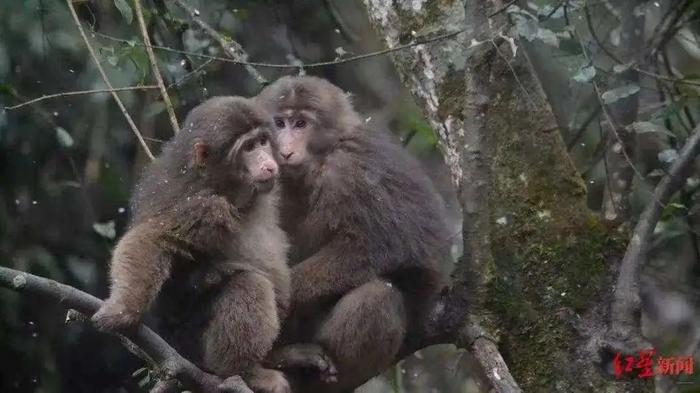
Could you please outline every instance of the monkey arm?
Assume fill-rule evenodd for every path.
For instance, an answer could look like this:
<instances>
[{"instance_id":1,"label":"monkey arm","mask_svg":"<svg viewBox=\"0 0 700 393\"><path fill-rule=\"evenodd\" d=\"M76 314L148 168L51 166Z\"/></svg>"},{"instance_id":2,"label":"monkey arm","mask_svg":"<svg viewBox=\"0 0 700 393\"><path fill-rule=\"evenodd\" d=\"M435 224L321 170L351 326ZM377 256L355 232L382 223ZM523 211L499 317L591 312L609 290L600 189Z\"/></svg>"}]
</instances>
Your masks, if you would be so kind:
<instances>
[{"instance_id":1,"label":"monkey arm","mask_svg":"<svg viewBox=\"0 0 700 393\"><path fill-rule=\"evenodd\" d=\"M95 324L103 330L113 331L133 326L138 323L141 317L156 297L164 283L170 275L172 260L172 255L167 248L165 241L158 236L158 229L150 227L146 224L141 224L131 229L119 242L114 252L111 265L111 293L109 298L93 317Z\"/></svg>"},{"instance_id":2,"label":"monkey arm","mask_svg":"<svg viewBox=\"0 0 700 393\"><path fill-rule=\"evenodd\" d=\"M367 261L367 257L363 253L353 249L348 242L330 242L315 254L296 265L292 269L292 307L297 308L308 308L340 297L351 290L377 277L377 273Z\"/></svg>"}]
</instances>

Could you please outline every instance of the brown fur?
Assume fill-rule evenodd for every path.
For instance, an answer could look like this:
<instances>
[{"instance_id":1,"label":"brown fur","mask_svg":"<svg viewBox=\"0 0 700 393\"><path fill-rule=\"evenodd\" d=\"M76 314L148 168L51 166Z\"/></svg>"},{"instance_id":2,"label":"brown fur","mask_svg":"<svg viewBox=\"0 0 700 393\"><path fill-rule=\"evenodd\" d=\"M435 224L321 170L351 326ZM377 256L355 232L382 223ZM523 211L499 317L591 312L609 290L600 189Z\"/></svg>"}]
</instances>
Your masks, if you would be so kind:
<instances>
[{"instance_id":1,"label":"brown fur","mask_svg":"<svg viewBox=\"0 0 700 393\"><path fill-rule=\"evenodd\" d=\"M111 295L92 319L99 328L111 331L133 327L150 308L161 334L186 356L205 369L225 378L249 370L252 375L276 375L275 388L263 387L257 390L276 393L289 390L274 371L261 371L256 365L272 347L288 308L289 296L289 271L286 264L287 240L278 223L278 192L276 188L268 189L274 180L259 180L276 174L272 147L265 138L269 131L268 117L249 100L235 97L216 97L193 109L185 121L183 130L164 146L162 154L149 166L133 197L133 220L129 230L119 242L114 252L111 267ZM242 141L256 147L244 155Z\"/></svg>"},{"instance_id":2,"label":"brown fur","mask_svg":"<svg viewBox=\"0 0 700 393\"><path fill-rule=\"evenodd\" d=\"M320 344L337 366L338 382L319 381L319 375L297 374L295 392L326 392L347 391L379 373L392 364L408 332L419 328L429 305L443 286L440 263L448 247L448 233L439 202L429 180L418 165L399 145L367 129L344 92L327 81L312 77L284 77L264 89L256 99L274 116L282 168L282 226L291 238L292 298L291 318L284 328L282 344L310 342ZM269 358L274 362L289 365L297 354L287 348L278 351Z\"/></svg>"}]
</instances>

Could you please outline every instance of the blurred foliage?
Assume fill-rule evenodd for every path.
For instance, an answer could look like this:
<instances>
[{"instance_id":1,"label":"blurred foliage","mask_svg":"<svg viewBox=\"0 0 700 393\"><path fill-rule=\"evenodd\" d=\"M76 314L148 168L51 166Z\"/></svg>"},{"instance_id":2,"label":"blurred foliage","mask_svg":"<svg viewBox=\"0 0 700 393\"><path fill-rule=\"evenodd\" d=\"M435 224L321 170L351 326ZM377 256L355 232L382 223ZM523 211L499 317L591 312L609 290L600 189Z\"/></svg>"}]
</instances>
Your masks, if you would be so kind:
<instances>
[{"instance_id":1,"label":"blurred foliage","mask_svg":"<svg viewBox=\"0 0 700 393\"><path fill-rule=\"evenodd\" d=\"M61 281L102 297L107 296L107 267L113 245L128 224L130 191L147 160L109 93L60 97L11 110L0 110L0 264ZM0 392L53 392L140 391L147 375L132 375L142 364L115 340L78 324L63 325L64 309L43 299L25 298L0 289ZM63 0L24 0L0 3L0 108L15 105L46 94L105 88L103 82L91 59ZM254 59L278 63L334 58L340 46L356 54L372 50L380 44L374 38L352 43L344 38L328 7L319 2L231 1L199 1L189 1L210 24L225 36L244 45ZM188 55L166 50L155 50L161 70L180 122L191 107L213 95L254 95L259 88L242 67L195 55L225 56L216 42L190 23L186 14L166 0L143 0L145 19L154 44L195 54ZM74 1L79 17L114 87L153 85L153 74L141 39L132 0ZM356 94L362 110L385 109L367 115L376 119L369 125L396 131L399 138L412 131L411 148L424 157L438 157L432 132L408 97L391 104L378 94L388 85L393 92L401 87L387 58L368 61L362 66L344 68L341 75L334 69L315 69L308 72L327 77ZM132 90L118 93L155 154L172 133L158 90ZM362 9L353 4L352 18L364 18ZM261 70L272 80L282 73L265 69ZM384 75L368 84L369 74Z\"/></svg>"},{"instance_id":2,"label":"blurred foliage","mask_svg":"<svg viewBox=\"0 0 700 393\"><path fill-rule=\"evenodd\" d=\"M109 93L60 97L11 110L0 110L0 264L62 281L104 298L107 293L107 266L112 246L128 224L130 191L147 160ZM620 46L621 17L614 12L619 2L570 0L520 1L505 13L514 24L517 51L525 44L547 60L536 65L555 112L561 113L559 126L573 158L589 186L589 207L600 212L608 176L604 155L607 139L600 104L614 104L630 97L639 99L639 114L631 126L636 138L632 163L642 177L636 175L630 194L634 222L639 211L652 202L653 189L700 118L699 40L700 0L682 1L686 7L677 33L656 57L643 65L651 74L634 83L601 90L601 97L592 95L592 82L607 86L629 70L632 64L615 64L601 49L601 44L614 50ZM114 339L75 324L63 325L64 311L60 306L0 289L0 392L108 392L137 391L147 374L133 372L143 366ZM364 8L359 1L283 0L189 0L205 20L226 37L241 44L255 61L292 64L308 63L364 53L383 48L369 27ZM63 0L14 0L0 3L0 108L15 105L46 94L105 88ZM225 56L217 43L195 26L182 11L166 0L142 0L152 43L175 51L156 49L159 65L180 122L191 108L211 95L255 95L260 88L243 67L199 56ZM447 172L438 153L435 135L397 76L387 55L352 63L303 70L327 78L353 94L356 105L372 128L391 132L423 162L445 197L456 232L461 219ZM121 87L154 84L153 77L130 0L81 0L73 2L113 86ZM699 293L700 260L697 192L700 180L696 167L679 196L665 208L657 232L648 275L696 301ZM362 392L478 392L478 374L469 355L448 345L415 353L363 387ZM137 90L118 93L155 154L172 133L158 90ZM646 15L646 40L652 40L660 22L677 1L642 1L634 11ZM666 334L682 336L699 325L665 324ZM268 79L301 71L296 68L281 70L260 69ZM586 9L593 23L589 27Z\"/></svg>"}]
</instances>

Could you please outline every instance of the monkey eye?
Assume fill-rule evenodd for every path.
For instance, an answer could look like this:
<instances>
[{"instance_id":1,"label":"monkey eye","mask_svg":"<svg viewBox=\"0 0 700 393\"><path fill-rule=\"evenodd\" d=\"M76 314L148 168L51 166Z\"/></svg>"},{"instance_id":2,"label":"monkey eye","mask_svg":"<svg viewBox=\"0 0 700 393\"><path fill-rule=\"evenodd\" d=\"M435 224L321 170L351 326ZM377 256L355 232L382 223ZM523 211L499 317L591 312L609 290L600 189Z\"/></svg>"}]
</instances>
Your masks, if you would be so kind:
<instances>
[{"instance_id":1,"label":"monkey eye","mask_svg":"<svg viewBox=\"0 0 700 393\"><path fill-rule=\"evenodd\" d=\"M304 120L297 120L295 124L295 128L304 128L307 124L308 123Z\"/></svg>"},{"instance_id":2,"label":"monkey eye","mask_svg":"<svg viewBox=\"0 0 700 393\"><path fill-rule=\"evenodd\" d=\"M250 152L254 149L255 145L255 142L251 140L250 140L246 142L245 143L243 146L243 150L246 152Z\"/></svg>"},{"instance_id":3,"label":"monkey eye","mask_svg":"<svg viewBox=\"0 0 700 393\"><path fill-rule=\"evenodd\" d=\"M284 128L285 124L285 122L281 119L277 118L276 120L275 118L275 124L277 128Z\"/></svg>"}]
</instances>

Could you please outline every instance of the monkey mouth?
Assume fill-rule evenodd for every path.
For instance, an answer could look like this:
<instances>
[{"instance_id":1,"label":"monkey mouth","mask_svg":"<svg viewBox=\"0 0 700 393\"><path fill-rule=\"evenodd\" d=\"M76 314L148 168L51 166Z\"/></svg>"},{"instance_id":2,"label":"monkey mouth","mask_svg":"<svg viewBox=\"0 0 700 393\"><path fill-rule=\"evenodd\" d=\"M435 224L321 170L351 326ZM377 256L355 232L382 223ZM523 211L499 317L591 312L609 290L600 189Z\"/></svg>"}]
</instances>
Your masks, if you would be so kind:
<instances>
[{"instance_id":1,"label":"monkey mouth","mask_svg":"<svg viewBox=\"0 0 700 393\"><path fill-rule=\"evenodd\" d=\"M285 163L280 166L281 170L280 172L283 177L291 178L295 178L301 176L306 172L306 166L301 162L294 163Z\"/></svg>"},{"instance_id":2,"label":"monkey mouth","mask_svg":"<svg viewBox=\"0 0 700 393\"><path fill-rule=\"evenodd\" d=\"M270 191L274 187L276 179L276 177L271 177L267 179L262 179L255 181L254 186L255 189L259 192L265 193Z\"/></svg>"},{"instance_id":3,"label":"monkey mouth","mask_svg":"<svg viewBox=\"0 0 700 393\"><path fill-rule=\"evenodd\" d=\"M286 162L282 162L280 166L286 169L293 169L298 168L304 163L300 161L294 162L284 161Z\"/></svg>"}]
</instances>

